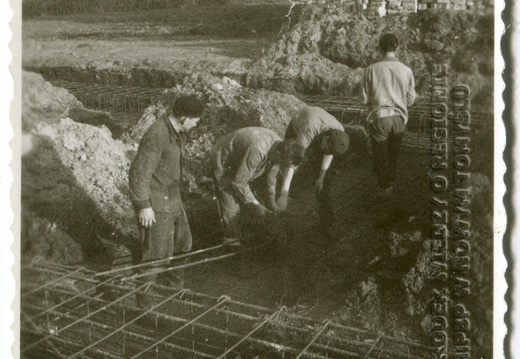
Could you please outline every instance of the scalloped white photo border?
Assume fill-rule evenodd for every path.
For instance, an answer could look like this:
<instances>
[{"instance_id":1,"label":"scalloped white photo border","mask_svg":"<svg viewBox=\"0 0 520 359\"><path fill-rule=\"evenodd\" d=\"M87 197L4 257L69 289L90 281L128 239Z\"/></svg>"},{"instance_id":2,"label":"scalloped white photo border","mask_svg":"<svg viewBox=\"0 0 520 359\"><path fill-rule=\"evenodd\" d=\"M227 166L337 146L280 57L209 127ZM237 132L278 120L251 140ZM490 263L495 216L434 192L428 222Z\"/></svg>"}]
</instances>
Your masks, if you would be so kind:
<instances>
[{"instance_id":1,"label":"scalloped white photo border","mask_svg":"<svg viewBox=\"0 0 520 359\"><path fill-rule=\"evenodd\" d=\"M19 358L19 283L20 221L20 169L21 105L21 0L2 0L0 4L0 190L0 358ZM505 65L500 46L505 29L501 16L504 6L504 0L497 0L495 4L495 107L494 200L494 329L493 335L494 349L494 358L504 358L504 337L508 333L504 318L507 308L505 297L508 287L504 276L508 265L503 252L503 238L507 223L503 199L507 191L503 180L506 167L503 157L506 141L506 135L502 115L505 107L502 96L505 86L501 76ZM510 331L511 358L520 358L520 334L518 329ZM513 2L512 26L513 30L513 38L519 39L520 9L520 0ZM512 164L515 178L519 177L517 169L520 165L520 147L518 143L520 132L520 126L515 128L514 160ZM513 242L513 257L517 263L520 256L520 229L514 225L510 238ZM515 204L520 204L520 194L516 184L512 195ZM512 53L520 54L520 42L512 40ZM512 303L520 303L520 291L512 290ZM512 323L517 323L520 327L519 315L512 306ZM513 114L520 113L520 104L513 103ZM520 281L520 274L513 270L513 277ZM519 69L515 65L514 74L518 75ZM515 83L515 88L520 94L520 87Z\"/></svg>"}]
</instances>

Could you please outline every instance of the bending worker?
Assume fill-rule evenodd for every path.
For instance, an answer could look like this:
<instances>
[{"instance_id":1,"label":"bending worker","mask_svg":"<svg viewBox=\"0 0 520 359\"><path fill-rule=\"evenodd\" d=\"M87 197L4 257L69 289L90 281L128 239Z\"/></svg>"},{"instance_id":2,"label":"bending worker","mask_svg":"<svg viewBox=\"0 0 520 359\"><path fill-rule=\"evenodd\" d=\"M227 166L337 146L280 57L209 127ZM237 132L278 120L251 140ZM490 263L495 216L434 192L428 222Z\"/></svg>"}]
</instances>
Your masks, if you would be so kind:
<instances>
[{"instance_id":1,"label":"bending worker","mask_svg":"<svg viewBox=\"0 0 520 359\"><path fill-rule=\"evenodd\" d=\"M212 150L210 161L211 172L218 190L218 198L224 229L224 244L237 246L241 244L239 223L240 209L243 205L257 216L263 217L271 211L277 212L276 197L276 188L277 176L281 167L298 165L303 158L304 148L295 141L282 141L278 135L269 129L258 127L247 127L235 131L224 136L217 141ZM253 192L250 185L257 189L258 199Z\"/></svg>"},{"instance_id":2,"label":"bending worker","mask_svg":"<svg viewBox=\"0 0 520 359\"><path fill-rule=\"evenodd\" d=\"M186 252L191 250L192 238L181 196L182 168L182 161L181 154L185 141L183 134L196 126L206 105L194 96L184 96L177 99L170 110L170 114L158 119L147 131L142 138L138 150L137 156L131 166L129 173L131 199L138 215L138 225L141 237L142 249L142 261L148 261L162 259L170 257L177 252ZM151 274L144 278L149 281L158 281L162 284L183 287L183 275L181 271L172 271L157 275L158 267L143 270ZM142 307L150 307L150 297L141 295L138 299L138 304Z\"/></svg>"},{"instance_id":3,"label":"bending worker","mask_svg":"<svg viewBox=\"0 0 520 359\"><path fill-rule=\"evenodd\" d=\"M391 194L395 181L398 158L406 124L408 120L408 106L413 105L416 95L412 70L397 59L395 53L398 46L398 38L393 34L389 33L382 36L379 41L379 49L382 56L382 60L367 67L363 77L361 98L363 103L368 104L369 110L368 120L373 153L373 166L377 176L378 185L383 194Z\"/></svg>"},{"instance_id":4,"label":"bending worker","mask_svg":"<svg viewBox=\"0 0 520 359\"><path fill-rule=\"evenodd\" d=\"M330 186L332 177L328 171L335 156L343 155L349 149L349 139L342 124L333 116L321 108L317 107L305 106L296 117L292 119L286 131L285 140L292 139L306 149L304 165L298 171L300 178L316 178L315 185L321 229L326 236L330 237L333 220L333 213ZM295 169L295 166L287 168L284 181L277 203L279 211L285 210L287 206L288 196Z\"/></svg>"}]
</instances>

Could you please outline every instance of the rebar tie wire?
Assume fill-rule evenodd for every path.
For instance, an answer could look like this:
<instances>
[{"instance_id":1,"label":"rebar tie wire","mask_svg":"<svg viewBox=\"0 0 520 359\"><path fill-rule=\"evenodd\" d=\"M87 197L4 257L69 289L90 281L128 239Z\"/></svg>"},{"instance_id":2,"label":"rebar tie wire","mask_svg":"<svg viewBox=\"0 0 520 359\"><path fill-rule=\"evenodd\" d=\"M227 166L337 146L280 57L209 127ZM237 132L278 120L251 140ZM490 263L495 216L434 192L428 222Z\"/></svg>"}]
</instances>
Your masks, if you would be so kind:
<instances>
[{"instance_id":1,"label":"rebar tie wire","mask_svg":"<svg viewBox=\"0 0 520 359\"><path fill-rule=\"evenodd\" d=\"M158 341L149 346L137 354L131 357L130 359L135 359L137 358L146 352L156 347L182 330L187 327L194 323L201 318L207 314L211 312L231 299L231 298L227 296L223 296L218 299L216 304L199 315L175 330Z\"/></svg>"},{"instance_id":2,"label":"rebar tie wire","mask_svg":"<svg viewBox=\"0 0 520 359\"><path fill-rule=\"evenodd\" d=\"M158 304L148 309L130 321L126 323L122 326L118 328L111 333L95 342L84 348L78 352L68 358L69 359L74 358L111 337L116 334L122 331L127 327L148 314L165 304L172 299L178 295L183 295L185 291L184 289L180 291L165 299Z\"/></svg>"},{"instance_id":3,"label":"rebar tie wire","mask_svg":"<svg viewBox=\"0 0 520 359\"><path fill-rule=\"evenodd\" d=\"M32 326L37 333L42 335L44 332L41 328L37 326L31 318L21 310L19 313L23 315L25 320ZM60 352L58 348L48 339L46 341L47 343L60 358L66 358L66 356Z\"/></svg>"},{"instance_id":4,"label":"rebar tie wire","mask_svg":"<svg viewBox=\"0 0 520 359\"><path fill-rule=\"evenodd\" d=\"M284 306L277 311L266 318L260 323L254 326L252 330L236 343L219 356L217 359L222 359L224 358L241 344L249 338L266 324L273 319L279 315Z\"/></svg>"},{"instance_id":5,"label":"rebar tie wire","mask_svg":"<svg viewBox=\"0 0 520 359\"><path fill-rule=\"evenodd\" d=\"M379 333L378 337L375 340L373 344L363 358L363 359L367 359L373 350L379 342L382 337L383 337L383 333Z\"/></svg>"},{"instance_id":6,"label":"rebar tie wire","mask_svg":"<svg viewBox=\"0 0 520 359\"><path fill-rule=\"evenodd\" d=\"M297 355L295 359L298 359L302 357L307 351L315 342L321 335L329 325L331 322L332 321L328 320L327 319L320 329L314 336L304 349Z\"/></svg>"},{"instance_id":7,"label":"rebar tie wire","mask_svg":"<svg viewBox=\"0 0 520 359\"><path fill-rule=\"evenodd\" d=\"M103 311L107 308L131 295L145 287L149 287L154 282L148 282L135 289L114 301L103 307L83 317L78 319L62 328L57 330L56 332L41 339L27 346L20 351L23 353L35 347L39 344L62 331L71 327L74 325L79 323L98 313Z\"/></svg>"},{"instance_id":8,"label":"rebar tie wire","mask_svg":"<svg viewBox=\"0 0 520 359\"><path fill-rule=\"evenodd\" d=\"M110 279L100 283L95 286L88 289L66 300L61 302L54 306L42 312L41 312L31 318L34 319L39 318L39 317L52 311L59 307L64 305L79 297L83 297L84 296L91 291L96 289L105 284L106 284L111 281L115 279L114 278L110 278Z\"/></svg>"},{"instance_id":9,"label":"rebar tie wire","mask_svg":"<svg viewBox=\"0 0 520 359\"><path fill-rule=\"evenodd\" d=\"M126 335L132 338L136 338L140 340L155 342L153 338L125 329L121 331ZM94 322L89 320L85 320L85 324L88 324L100 329L105 330L117 330L117 328L98 322ZM107 356L108 358L119 359L126 358L118 355L102 352L100 348L94 347L89 350L97 352L101 352L104 357ZM185 350L189 351L193 354L192 350L172 343L163 343L166 347L175 349L180 351ZM53 341L64 342L71 339L61 337L54 337ZM202 357L214 359L214 356L207 355L200 352L196 352L197 357L203 356ZM82 344L75 342L69 342L64 345L71 345L80 346L79 350L83 348ZM75 317L67 313L66 317L74 319ZM63 314L58 312L52 312L57 315ZM168 317L169 316L159 313L159 315ZM205 326L201 324L195 323L195 325ZM139 308L133 307L134 310L139 310ZM207 328L212 329L212 327L207 326ZM153 313L148 314L157 314L157 312Z\"/></svg>"}]
</instances>

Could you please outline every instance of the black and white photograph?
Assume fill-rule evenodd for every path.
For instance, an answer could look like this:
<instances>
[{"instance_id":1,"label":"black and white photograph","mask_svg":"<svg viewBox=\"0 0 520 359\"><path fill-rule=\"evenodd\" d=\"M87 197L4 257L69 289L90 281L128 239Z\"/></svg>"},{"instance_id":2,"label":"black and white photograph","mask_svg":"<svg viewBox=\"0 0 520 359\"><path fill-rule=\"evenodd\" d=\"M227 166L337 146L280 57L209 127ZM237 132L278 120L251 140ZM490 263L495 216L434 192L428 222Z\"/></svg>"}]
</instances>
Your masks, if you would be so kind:
<instances>
[{"instance_id":1,"label":"black and white photograph","mask_svg":"<svg viewBox=\"0 0 520 359\"><path fill-rule=\"evenodd\" d=\"M20 202L18 247L19 303L16 359L173 359L180 358L265 359L441 359L498 358L503 355L505 270L502 242L506 221L503 206L505 136L501 76L503 63L497 26L504 3L491 0L21 0L21 111L12 121L20 124Z\"/></svg>"}]
</instances>

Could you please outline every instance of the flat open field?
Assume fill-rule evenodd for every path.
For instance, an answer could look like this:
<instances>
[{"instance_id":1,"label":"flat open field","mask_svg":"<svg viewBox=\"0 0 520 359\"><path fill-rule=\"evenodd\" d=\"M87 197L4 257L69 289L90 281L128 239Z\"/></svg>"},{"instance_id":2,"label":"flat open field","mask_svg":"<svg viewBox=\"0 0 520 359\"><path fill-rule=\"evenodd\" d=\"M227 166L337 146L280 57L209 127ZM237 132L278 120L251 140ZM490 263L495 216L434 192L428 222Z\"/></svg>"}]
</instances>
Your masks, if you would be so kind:
<instances>
[{"instance_id":1,"label":"flat open field","mask_svg":"<svg viewBox=\"0 0 520 359\"><path fill-rule=\"evenodd\" d=\"M224 67L232 69L240 67L244 59L255 59L261 56L263 50L273 42L283 22L289 6L279 5L245 5L205 8L186 8L100 14L57 16L49 16L25 20L23 24L23 67L48 66L87 65L93 63L111 65L115 63L122 66L137 65L152 65L157 68L167 68L172 65L189 67L199 64L205 67Z\"/></svg>"}]
</instances>

